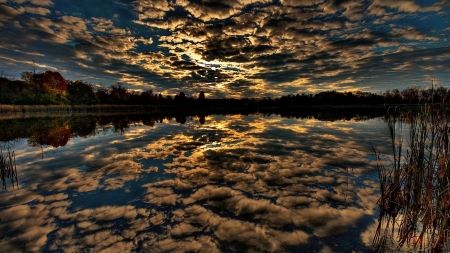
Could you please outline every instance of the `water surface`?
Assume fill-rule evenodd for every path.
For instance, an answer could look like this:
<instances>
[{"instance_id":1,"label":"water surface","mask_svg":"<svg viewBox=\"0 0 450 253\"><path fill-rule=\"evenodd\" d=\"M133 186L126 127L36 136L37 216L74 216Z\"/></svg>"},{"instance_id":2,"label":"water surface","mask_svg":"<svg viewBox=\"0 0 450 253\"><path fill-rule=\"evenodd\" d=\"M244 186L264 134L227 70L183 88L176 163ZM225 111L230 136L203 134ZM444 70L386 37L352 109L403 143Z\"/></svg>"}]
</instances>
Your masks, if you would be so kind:
<instances>
[{"instance_id":1,"label":"water surface","mask_svg":"<svg viewBox=\"0 0 450 253\"><path fill-rule=\"evenodd\" d=\"M8 185L7 190L0 193L0 247L8 252L114 252L286 252L368 252L376 226L376 208L378 181L372 146L389 154L389 133L385 122L379 118L350 117L341 120L321 121L316 117L294 118L258 114L254 115L236 115L188 116L168 118L123 116L107 117L72 117L2 120L3 147L15 151L20 189ZM13 126L20 131L7 130L5 125Z\"/></svg>"}]
</instances>

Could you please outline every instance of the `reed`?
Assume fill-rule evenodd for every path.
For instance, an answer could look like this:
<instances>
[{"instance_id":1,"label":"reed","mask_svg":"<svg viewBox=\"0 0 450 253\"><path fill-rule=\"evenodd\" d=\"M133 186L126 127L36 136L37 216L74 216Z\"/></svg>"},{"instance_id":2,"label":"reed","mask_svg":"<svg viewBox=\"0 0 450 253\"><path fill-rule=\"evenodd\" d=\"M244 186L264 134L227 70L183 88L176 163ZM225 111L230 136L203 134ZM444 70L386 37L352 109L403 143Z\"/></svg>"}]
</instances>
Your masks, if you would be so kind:
<instances>
[{"instance_id":1,"label":"reed","mask_svg":"<svg viewBox=\"0 0 450 253\"><path fill-rule=\"evenodd\" d=\"M7 189L6 188L8 177L11 181L13 188L18 185L17 169L16 167L14 150L13 152L8 151L4 155L2 147L1 149L0 147L0 178L2 183L2 187L5 191Z\"/></svg>"},{"instance_id":2,"label":"reed","mask_svg":"<svg viewBox=\"0 0 450 253\"><path fill-rule=\"evenodd\" d=\"M17 113L44 113L48 114L55 113L68 113L91 112L142 112L153 111L159 106L155 105L116 105L112 104L90 105L0 105L0 116L5 115Z\"/></svg>"},{"instance_id":3,"label":"reed","mask_svg":"<svg viewBox=\"0 0 450 253\"><path fill-rule=\"evenodd\" d=\"M380 197L378 201L379 213L378 227L373 242L373 249L378 252L397 252L402 250L424 252L448 252L450 239L450 156L448 152L450 147L449 142L449 113L445 105L436 106L424 105L410 110L407 116L410 123L409 145L405 154L402 150L402 139L396 136L397 125L401 125L402 119L394 116L389 117L388 122L391 135L394 159L392 169L387 169L378 162L378 172L380 183ZM380 160L380 153L374 150L379 162ZM393 240L396 244L390 244Z\"/></svg>"}]
</instances>

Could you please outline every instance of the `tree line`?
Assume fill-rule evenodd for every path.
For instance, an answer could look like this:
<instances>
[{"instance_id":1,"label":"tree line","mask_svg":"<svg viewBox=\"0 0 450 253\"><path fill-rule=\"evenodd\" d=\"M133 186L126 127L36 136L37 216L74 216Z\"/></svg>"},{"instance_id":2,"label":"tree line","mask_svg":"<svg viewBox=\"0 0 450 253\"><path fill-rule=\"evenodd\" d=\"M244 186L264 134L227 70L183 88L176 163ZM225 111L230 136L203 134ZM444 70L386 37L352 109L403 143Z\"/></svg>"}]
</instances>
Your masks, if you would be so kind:
<instances>
[{"instance_id":1,"label":"tree line","mask_svg":"<svg viewBox=\"0 0 450 253\"><path fill-rule=\"evenodd\" d=\"M448 89L444 87L408 88L403 90L393 89L379 94L359 91L351 92L326 91L313 94L294 94L273 98L269 97L255 98L217 98L213 99L207 98L204 92L200 91L198 95L188 96L182 91L174 96L159 94L151 90L141 91L135 91L125 88L121 82L108 87L96 85L80 80L65 80L60 73L48 70L43 73L35 74L31 72L23 72L20 80L13 80L0 76L0 104L19 105L109 105L154 105L179 106L196 105L231 108L236 107L285 107L307 105L360 105L371 104L375 105L386 104L433 103L446 101L450 98Z\"/></svg>"}]
</instances>

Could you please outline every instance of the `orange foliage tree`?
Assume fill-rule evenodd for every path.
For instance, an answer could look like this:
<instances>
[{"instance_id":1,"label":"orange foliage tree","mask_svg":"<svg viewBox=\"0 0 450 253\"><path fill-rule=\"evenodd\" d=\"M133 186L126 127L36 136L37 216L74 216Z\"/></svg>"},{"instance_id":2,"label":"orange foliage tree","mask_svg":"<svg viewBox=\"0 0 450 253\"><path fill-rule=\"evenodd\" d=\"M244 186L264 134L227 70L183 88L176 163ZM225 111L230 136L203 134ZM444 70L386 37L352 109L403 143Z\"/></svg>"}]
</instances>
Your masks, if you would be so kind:
<instances>
[{"instance_id":1,"label":"orange foliage tree","mask_svg":"<svg viewBox=\"0 0 450 253\"><path fill-rule=\"evenodd\" d=\"M42 88L43 86L44 90L51 90L66 91L67 89L67 84L65 80L59 72L47 70L44 74L39 74L39 80Z\"/></svg>"}]
</instances>

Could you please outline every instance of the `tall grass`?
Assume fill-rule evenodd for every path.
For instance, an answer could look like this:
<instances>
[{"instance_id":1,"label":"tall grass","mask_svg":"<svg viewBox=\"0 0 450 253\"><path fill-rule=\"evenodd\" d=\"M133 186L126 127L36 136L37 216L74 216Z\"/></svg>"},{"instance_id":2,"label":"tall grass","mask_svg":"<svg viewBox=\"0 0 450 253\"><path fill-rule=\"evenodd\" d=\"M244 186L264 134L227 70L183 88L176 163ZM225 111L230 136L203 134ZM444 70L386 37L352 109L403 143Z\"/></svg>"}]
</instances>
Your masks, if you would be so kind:
<instances>
[{"instance_id":1,"label":"tall grass","mask_svg":"<svg viewBox=\"0 0 450 253\"><path fill-rule=\"evenodd\" d=\"M397 252L402 250L424 252L448 252L450 247L450 156L448 152L450 147L449 138L449 113L443 103L438 106L423 105L410 110L408 116L410 127L409 145L406 151L402 153L402 140L396 136L397 125L402 123L402 119L392 116L387 120L391 134L394 158L392 169L386 169L379 161L378 170L380 185L380 196L378 203L380 213L378 226L372 247L378 252ZM375 152L380 162L379 152Z\"/></svg>"},{"instance_id":2,"label":"tall grass","mask_svg":"<svg viewBox=\"0 0 450 253\"><path fill-rule=\"evenodd\" d=\"M72 107L69 105L0 105L0 114L8 114L22 112L44 113L51 113L60 112L69 113L72 111Z\"/></svg>"},{"instance_id":3,"label":"tall grass","mask_svg":"<svg viewBox=\"0 0 450 253\"><path fill-rule=\"evenodd\" d=\"M119 112L124 111L128 112L141 111L152 111L159 107L158 106L152 105L113 105L109 104L107 105L0 105L0 114L22 113L57 113L96 112Z\"/></svg>"},{"instance_id":4,"label":"tall grass","mask_svg":"<svg viewBox=\"0 0 450 253\"><path fill-rule=\"evenodd\" d=\"M0 148L0 179L2 183L2 187L5 191L6 189L7 179L9 178L13 187L18 186L17 170L15 160L15 156L14 151L10 153L9 149L4 155L3 151L4 150Z\"/></svg>"}]
</instances>

